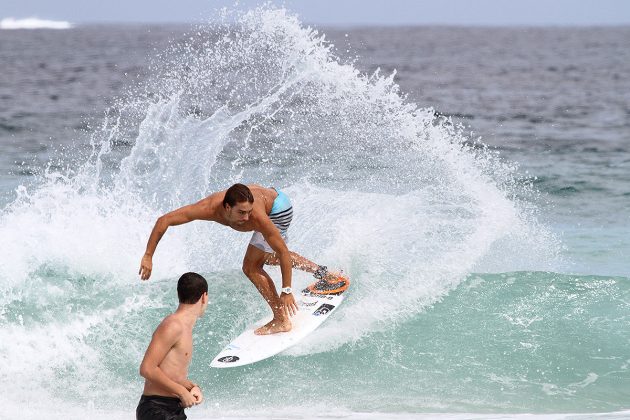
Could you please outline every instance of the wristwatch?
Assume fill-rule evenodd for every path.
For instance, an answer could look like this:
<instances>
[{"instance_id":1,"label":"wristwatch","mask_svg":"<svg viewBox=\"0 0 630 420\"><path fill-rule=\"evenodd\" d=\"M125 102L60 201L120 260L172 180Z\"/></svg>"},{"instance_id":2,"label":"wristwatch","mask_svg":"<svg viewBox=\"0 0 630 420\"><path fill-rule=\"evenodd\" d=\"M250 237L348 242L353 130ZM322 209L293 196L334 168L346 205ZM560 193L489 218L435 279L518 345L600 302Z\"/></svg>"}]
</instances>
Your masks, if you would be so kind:
<instances>
[{"instance_id":1,"label":"wristwatch","mask_svg":"<svg viewBox=\"0 0 630 420\"><path fill-rule=\"evenodd\" d=\"M292 288L290 287L283 287L281 290L282 293L287 294L291 294L292 292Z\"/></svg>"}]
</instances>

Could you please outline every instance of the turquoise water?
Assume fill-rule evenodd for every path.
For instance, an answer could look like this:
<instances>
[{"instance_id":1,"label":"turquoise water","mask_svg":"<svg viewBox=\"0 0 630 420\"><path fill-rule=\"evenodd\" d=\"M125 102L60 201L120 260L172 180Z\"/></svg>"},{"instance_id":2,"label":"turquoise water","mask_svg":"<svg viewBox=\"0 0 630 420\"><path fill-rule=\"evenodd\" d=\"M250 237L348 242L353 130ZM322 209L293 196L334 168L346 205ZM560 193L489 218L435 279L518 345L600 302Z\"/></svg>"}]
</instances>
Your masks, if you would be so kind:
<instances>
[{"instance_id":1,"label":"turquoise water","mask_svg":"<svg viewBox=\"0 0 630 420\"><path fill-rule=\"evenodd\" d=\"M383 327L384 331L374 332L353 343L346 343L333 351L305 355L297 358L279 357L251 368L214 371L212 383L231 384L215 391L218 401L229 401L233 409L246 404L279 406L286 399L289 405L308 407L315 396L320 401L333 401L352 412L531 412L534 406L541 412L606 412L624 409L627 395L629 358L624 349L627 343L629 291L627 278L582 277L536 272L517 272L496 275L472 275L438 303L416 315ZM278 382L278 371L286 381L282 386ZM343 402L338 400L341 393L345 397ZM244 389L252 390L243 396Z\"/></svg>"},{"instance_id":2,"label":"turquoise water","mask_svg":"<svg viewBox=\"0 0 630 420\"><path fill-rule=\"evenodd\" d=\"M11 65L4 64L20 89L0 86L8 105L0 110L3 204L0 220L0 399L10 414L30 418L106 418L129 418L143 388L138 367L155 326L176 306L175 281L184 271L199 271L210 281L210 306L195 330L195 348L190 376L205 389L206 403L189 411L191 418L309 417L315 414L352 418L412 418L428 413L456 419L534 414L565 418L573 413L623 418L629 402L628 306L630 302L628 244L627 124L618 110L577 113L586 133L602 132L601 138L559 137L557 123L572 125L564 106L541 102L542 120L496 105L502 100L531 111L531 97L521 95L534 79L554 90L559 81L587 89L586 79L602 74L588 63L577 71L554 64L539 66L545 77L525 77L522 57L504 57L499 47L492 62L470 56L469 42L491 48L497 36L514 38L539 52L541 62L562 58L553 47L540 49L539 37L564 43L567 55L592 34L588 29L546 29L531 33L518 30L428 28L385 30L357 29L358 50L376 48L370 59L344 55L345 34L333 31L338 48L283 9L265 8L216 16L216 22L185 33L176 28L77 28L45 37L41 32L6 35ZM204 222L169 229L155 254L153 279L141 283L136 273L153 223L164 212L199 199L234 182L254 182L283 189L295 205L289 247L321 264L343 268L354 281L341 309L310 337L282 355L244 368L210 370L209 361L236 335L267 312L265 304L239 268L249 236ZM478 59L488 78L479 81L480 91L461 98L464 87L450 72ZM460 118L489 131L489 147L458 124ZM600 33L601 47L616 51L620 28ZM391 36L402 42L413 38L424 55L391 47ZM401 67L400 76L371 71L380 59ZM32 86L67 92L70 99L62 103ZM624 80L611 78L613 86L597 90L613 97ZM431 107L467 107L448 118ZM305 274L295 273L296 290L312 281ZM39 114L28 113L26 97L41 104ZM408 97L403 87L409 80L419 83ZM94 91L109 98L106 106L92 98ZM604 102L625 109L624 98ZM499 96L485 96L498 85L504 86ZM91 43L106 45L96 58ZM553 101L572 101L559 91ZM627 62L613 59L612 71ZM441 48L428 48L441 38Z\"/></svg>"},{"instance_id":3,"label":"turquoise water","mask_svg":"<svg viewBox=\"0 0 630 420\"><path fill-rule=\"evenodd\" d=\"M212 415L300 407L330 412L423 413L555 413L614 412L626 408L630 358L626 352L630 295L629 279L617 277L575 276L541 272L518 272L498 274L471 274L457 288L416 313L380 326L350 342L342 334L332 338L324 326L303 344L288 353L250 366L232 369L209 369L209 362L235 334L266 311L255 291L238 272L205 273L210 283L211 304L195 330L196 346L190 376L198 380L206 392L207 404L195 411ZM3 334L12 334L10 346L13 368L5 372L21 384L35 375L50 388L50 398L73 401L73 405L114 411L122 406L133 408L141 382L137 374L138 363L155 325L176 306L172 288L174 279L143 284L91 279L50 270L41 272L39 281L30 283L29 303L19 299L4 305ZM353 321L334 319L331 326L352 335ZM357 296L350 294L346 306L356 305ZM319 342L326 341L333 348L318 350ZM51 291L64 288L63 297Z\"/></svg>"}]
</instances>

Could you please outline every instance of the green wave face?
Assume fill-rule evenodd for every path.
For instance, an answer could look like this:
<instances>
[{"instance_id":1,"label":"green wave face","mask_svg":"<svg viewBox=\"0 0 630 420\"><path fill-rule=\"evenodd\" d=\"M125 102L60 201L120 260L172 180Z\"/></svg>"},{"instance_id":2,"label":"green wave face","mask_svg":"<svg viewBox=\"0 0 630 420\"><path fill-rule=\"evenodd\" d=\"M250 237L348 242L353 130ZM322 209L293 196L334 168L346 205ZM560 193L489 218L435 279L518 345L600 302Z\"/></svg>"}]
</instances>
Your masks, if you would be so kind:
<instances>
[{"instance_id":1,"label":"green wave face","mask_svg":"<svg viewBox=\"0 0 630 420\"><path fill-rule=\"evenodd\" d=\"M630 294L628 279L590 276L572 276L541 272L517 272L492 275L473 275L440 302L404 321L391 325L388 331L371 334L355 343L345 345L334 351L303 356L298 358L280 357L255 367L237 372L215 372L214 380L222 385L216 389L226 400L251 388L259 391L238 400L238 404L264 404L266 400L280 402L287 398L295 406L327 401L357 411L496 412L592 412L620 410L627 407L630 374L628 370L628 305Z\"/></svg>"},{"instance_id":2,"label":"green wave face","mask_svg":"<svg viewBox=\"0 0 630 420\"><path fill-rule=\"evenodd\" d=\"M229 411L300 407L375 412L597 412L627 409L630 379L628 350L630 289L628 279L616 277L574 276L543 272L522 272L472 275L434 305L350 342L342 342L327 351L314 350L318 341L330 339L326 330L336 324L324 324L309 340L297 346L293 354L281 355L253 365L232 369L210 369L209 362L229 340L266 311L261 299L239 272L209 274L211 305L195 329L195 350L190 376L205 388L209 407ZM125 408L132 411L143 388L137 369L154 327L175 307L175 280L133 285L79 277L50 270L29 286L29 292L2 306L2 379L41 390L55 400L72 401L79 405L91 404L102 410ZM365 311L378 314L379 307L364 307ZM353 306L352 292L344 305ZM49 301L57 289L56 306ZM335 316L344 317L344 306ZM342 327L351 330L352 321Z\"/></svg>"}]
</instances>

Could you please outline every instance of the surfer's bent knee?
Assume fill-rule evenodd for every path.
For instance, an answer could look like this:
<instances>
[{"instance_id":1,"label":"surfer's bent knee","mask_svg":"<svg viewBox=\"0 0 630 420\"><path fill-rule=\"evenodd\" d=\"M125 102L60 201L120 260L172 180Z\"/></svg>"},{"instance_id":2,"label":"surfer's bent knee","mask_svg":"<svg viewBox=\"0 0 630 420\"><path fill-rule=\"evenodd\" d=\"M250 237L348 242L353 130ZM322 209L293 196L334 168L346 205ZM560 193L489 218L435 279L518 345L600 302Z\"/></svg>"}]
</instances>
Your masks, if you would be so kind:
<instances>
[{"instance_id":1,"label":"surfer's bent knee","mask_svg":"<svg viewBox=\"0 0 630 420\"><path fill-rule=\"evenodd\" d=\"M253 271L252 266L249 264L245 264L245 262L242 266L242 270L244 274L248 277L250 277L250 276Z\"/></svg>"},{"instance_id":2,"label":"surfer's bent knee","mask_svg":"<svg viewBox=\"0 0 630 420\"><path fill-rule=\"evenodd\" d=\"M252 277L260 274L264 274L263 266L262 265L258 266L249 264L243 264L242 269L243 273L249 278L253 278Z\"/></svg>"}]
</instances>

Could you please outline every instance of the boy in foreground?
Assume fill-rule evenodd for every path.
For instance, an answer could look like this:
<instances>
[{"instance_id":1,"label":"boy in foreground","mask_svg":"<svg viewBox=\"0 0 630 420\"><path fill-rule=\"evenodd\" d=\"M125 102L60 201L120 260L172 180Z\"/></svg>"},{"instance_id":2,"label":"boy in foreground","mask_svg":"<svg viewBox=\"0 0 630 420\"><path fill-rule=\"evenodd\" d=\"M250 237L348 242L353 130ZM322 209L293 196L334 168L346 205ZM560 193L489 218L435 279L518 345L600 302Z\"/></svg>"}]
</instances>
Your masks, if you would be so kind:
<instances>
[{"instance_id":1,"label":"boy in foreground","mask_svg":"<svg viewBox=\"0 0 630 420\"><path fill-rule=\"evenodd\" d=\"M188 369L191 361L193 348L192 333L195 323L205 312L208 302L208 286L206 281L201 275L189 272L180 277L177 286L179 305L176 311L165 318L155 330L140 367L140 375L145 378L144 390L136 411L137 420L153 419L183 420L187 418L183 409L199 404L204 400L200 387L188 379Z\"/></svg>"}]
</instances>

